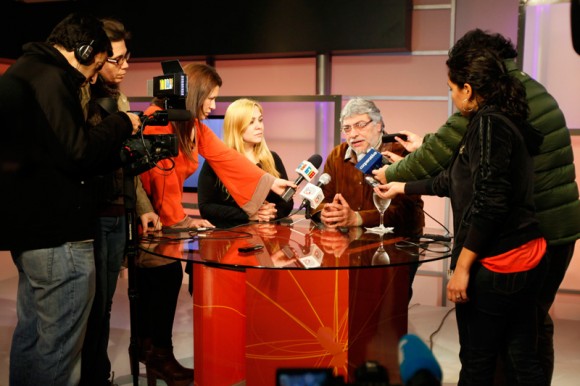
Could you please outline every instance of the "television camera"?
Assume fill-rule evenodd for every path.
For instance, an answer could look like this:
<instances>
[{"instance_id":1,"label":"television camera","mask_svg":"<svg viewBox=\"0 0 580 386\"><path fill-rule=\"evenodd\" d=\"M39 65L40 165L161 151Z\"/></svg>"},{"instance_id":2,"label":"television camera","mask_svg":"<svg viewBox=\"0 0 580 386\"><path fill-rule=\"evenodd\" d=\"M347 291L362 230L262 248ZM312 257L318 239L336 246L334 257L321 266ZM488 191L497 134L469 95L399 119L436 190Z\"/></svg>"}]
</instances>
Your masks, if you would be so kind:
<instances>
[{"instance_id":1,"label":"television camera","mask_svg":"<svg viewBox=\"0 0 580 386\"><path fill-rule=\"evenodd\" d=\"M154 167L161 160L178 155L178 142L175 134L144 135L143 131L146 125L166 126L170 121L189 121L192 117L190 112L185 109L185 101L187 94L187 78L181 66L177 60L161 62L164 74L153 78L153 96L159 101L163 102L164 110L157 111L148 117L139 111L130 111L140 116L141 122L141 130L126 140L121 151L121 158L124 165L125 172L131 175L138 175Z\"/></svg>"}]
</instances>

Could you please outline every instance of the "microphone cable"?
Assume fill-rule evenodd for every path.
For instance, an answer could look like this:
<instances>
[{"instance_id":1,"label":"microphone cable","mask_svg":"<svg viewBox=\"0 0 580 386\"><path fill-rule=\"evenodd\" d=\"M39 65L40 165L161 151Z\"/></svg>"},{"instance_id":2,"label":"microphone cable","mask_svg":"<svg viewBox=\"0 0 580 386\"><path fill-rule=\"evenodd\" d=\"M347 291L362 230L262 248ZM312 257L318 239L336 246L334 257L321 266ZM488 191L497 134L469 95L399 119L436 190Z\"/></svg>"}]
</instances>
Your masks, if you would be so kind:
<instances>
[{"instance_id":1,"label":"microphone cable","mask_svg":"<svg viewBox=\"0 0 580 386\"><path fill-rule=\"evenodd\" d=\"M456 307L454 306L446 312L446 313L441 320L439 325L435 331L431 333L428 340L429 342L429 347L432 351L433 349L433 344L434 346L433 340L435 336L439 333L443 326L445 321L450 314L454 311L455 311Z\"/></svg>"},{"instance_id":2,"label":"microphone cable","mask_svg":"<svg viewBox=\"0 0 580 386\"><path fill-rule=\"evenodd\" d=\"M421 234L412 236L407 240L398 241L393 245L397 248L414 257L420 256L426 252L437 254L445 254L450 252L451 248L450 244L452 240L452 237L448 228L417 204L416 206L427 216L438 224L444 229L446 233L445 235L428 234ZM418 248L418 253L403 249L409 249L411 248ZM420 240L424 238L424 242Z\"/></svg>"},{"instance_id":3,"label":"microphone cable","mask_svg":"<svg viewBox=\"0 0 580 386\"><path fill-rule=\"evenodd\" d=\"M452 236L448 228L443 224L432 216L422 208L420 206L421 211L427 216L434 221L444 229L446 233L445 236L439 235L440 236L444 237L449 240L440 239L434 241L450 241L452 240ZM435 235L427 234L423 234L424 238L431 238L428 236L437 236Z\"/></svg>"},{"instance_id":4,"label":"microphone cable","mask_svg":"<svg viewBox=\"0 0 580 386\"><path fill-rule=\"evenodd\" d=\"M182 233L187 233L188 236L179 237L161 236L150 234L144 235L141 239L141 241L152 243L157 243L177 241L200 239L209 240L229 240L251 238L254 236L249 232L241 231L235 231L228 229L211 229L206 231L200 232L197 231L192 228L178 228L168 231L162 231L167 234Z\"/></svg>"}]
</instances>

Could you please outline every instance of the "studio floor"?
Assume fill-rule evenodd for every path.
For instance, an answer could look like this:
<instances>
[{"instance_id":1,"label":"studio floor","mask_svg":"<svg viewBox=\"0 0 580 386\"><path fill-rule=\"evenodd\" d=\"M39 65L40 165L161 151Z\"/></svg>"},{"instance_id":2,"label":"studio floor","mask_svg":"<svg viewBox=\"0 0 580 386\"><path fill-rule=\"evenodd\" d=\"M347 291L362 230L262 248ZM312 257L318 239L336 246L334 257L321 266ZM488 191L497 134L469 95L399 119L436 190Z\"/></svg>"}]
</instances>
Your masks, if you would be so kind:
<instances>
[{"instance_id":1,"label":"studio floor","mask_svg":"<svg viewBox=\"0 0 580 386\"><path fill-rule=\"evenodd\" d=\"M457 383L459 369L458 352L459 347L455 322L455 314L453 308L424 305L410 301L408 333L415 333L428 343L433 333L438 331L432 338L434 353L442 368L444 376L444 385L453 385ZM119 385L132 385L128 353L128 347L130 338L129 321L129 303L127 293L127 279L120 278L114 300L111 324L111 333L109 345L109 353L115 375L115 383ZM575 386L580 384L580 320L564 319L556 319L555 347L556 351L556 362L553 386ZM16 295L17 279L15 269L13 274L0 281L0 386L8 386L9 351L12 334L16 321ZM174 326L174 349L176 357L185 366L193 367L193 328L191 308L191 298L187 290L187 286L183 284ZM144 368L141 364L139 385L147 385ZM164 385L164 381L158 381L158 385Z\"/></svg>"}]
</instances>

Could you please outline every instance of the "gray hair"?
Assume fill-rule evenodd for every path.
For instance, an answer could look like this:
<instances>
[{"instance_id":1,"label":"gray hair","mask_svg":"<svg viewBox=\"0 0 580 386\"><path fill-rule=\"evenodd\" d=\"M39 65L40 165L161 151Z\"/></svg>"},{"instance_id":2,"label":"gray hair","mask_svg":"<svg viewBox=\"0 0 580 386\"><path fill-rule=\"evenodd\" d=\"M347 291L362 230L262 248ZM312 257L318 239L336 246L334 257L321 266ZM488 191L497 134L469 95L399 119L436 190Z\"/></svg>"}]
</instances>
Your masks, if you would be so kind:
<instances>
[{"instance_id":1,"label":"gray hair","mask_svg":"<svg viewBox=\"0 0 580 386\"><path fill-rule=\"evenodd\" d=\"M342 124L344 120L349 117L354 115L358 115L367 114L373 122L379 123L379 121L384 128L384 125L383 119L379 109L372 101L357 97L350 100L347 103L343 108L341 112L340 119L340 123Z\"/></svg>"}]
</instances>

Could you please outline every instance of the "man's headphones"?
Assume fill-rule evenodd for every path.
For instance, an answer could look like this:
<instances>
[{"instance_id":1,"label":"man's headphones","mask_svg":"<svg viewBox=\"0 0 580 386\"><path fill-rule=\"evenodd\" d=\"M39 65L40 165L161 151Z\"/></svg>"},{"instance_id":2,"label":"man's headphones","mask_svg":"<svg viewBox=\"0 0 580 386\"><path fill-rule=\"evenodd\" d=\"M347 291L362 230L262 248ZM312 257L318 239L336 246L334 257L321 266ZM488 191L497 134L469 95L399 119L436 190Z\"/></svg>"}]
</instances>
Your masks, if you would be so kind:
<instances>
[{"instance_id":1,"label":"man's headphones","mask_svg":"<svg viewBox=\"0 0 580 386\"><path fill-rule=\"evenodd\" d=\"M87 65L91 63L93 59L93 53L94 49L92 45L95 41L93 40L89 43L81 43L74 49L74 53L75 57L79 63L83 65Z\"/></svg>"}]
</instances>

